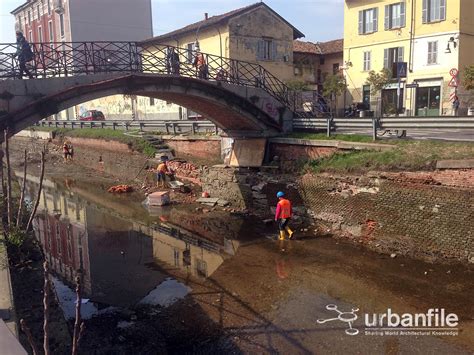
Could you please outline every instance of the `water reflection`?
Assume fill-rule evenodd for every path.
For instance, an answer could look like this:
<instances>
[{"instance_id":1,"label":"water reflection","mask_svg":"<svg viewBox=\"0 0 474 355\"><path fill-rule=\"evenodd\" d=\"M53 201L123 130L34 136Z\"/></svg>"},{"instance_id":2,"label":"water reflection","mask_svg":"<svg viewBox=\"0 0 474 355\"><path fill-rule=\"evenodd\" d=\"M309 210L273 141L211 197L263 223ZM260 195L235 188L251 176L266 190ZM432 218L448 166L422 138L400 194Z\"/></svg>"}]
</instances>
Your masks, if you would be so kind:
<instances>
[{"instance_id":1,"label":"water reflection","mask_svg":"<svg viewBox=\"0 0 474 355\"><path fill-rule=\"evenodd\" d=\"M173 208L154 210L151 219L146 210L142 211L144 219L140 220L121 215L108 207L107 199L115 198L105 193L95 195L94 202L80 194L80 188L76 188L70 182L66 187L49 180L45 180L36 217L34 221L34 230L55 275L54 283L59 298L63 297L64 303L70 303L74 297L64 289L64 285L72 289L76 273L81 271L83 279L84 299L90 299L93 305L88 306L92 314L110 306L128 307L141 303L167 306L188 293L190 289L169 276L172 275L202 277L209 277L228 258L234 255L240 243L232 238L238 235L240 227L239 223L232 223L214 218L191 215L189 211ZM35 176L27 176L27 191L30 196L35 196L39 182Z\"/></svg>"}]
</instances>

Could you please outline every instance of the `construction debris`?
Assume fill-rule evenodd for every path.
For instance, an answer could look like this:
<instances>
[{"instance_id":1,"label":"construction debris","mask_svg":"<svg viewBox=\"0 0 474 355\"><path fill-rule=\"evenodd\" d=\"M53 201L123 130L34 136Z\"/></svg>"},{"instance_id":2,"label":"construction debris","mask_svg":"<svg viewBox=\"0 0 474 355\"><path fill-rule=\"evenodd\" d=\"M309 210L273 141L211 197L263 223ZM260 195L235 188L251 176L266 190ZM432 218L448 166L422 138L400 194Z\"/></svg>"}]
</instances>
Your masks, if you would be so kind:
<instances>
[{"instance_id":1,"label":"construction debris","mask_svg":"<svg viewBox=\"0 0 474 355\"><path fill-rule=\"evenodd\" d=\"M218 203L219 199L220 198L206 198L202 197L202 198L197 199L197 202L205 205L213 207Z\"/></svg>"},{"instance_id":2,"label":"construction debris","mask_svg":"<svg viewBox=\"0 0 474 355\"><path fill-rule=\"evenodd\" d=\"M159 192L155 192L148 195L146 200L145 203L150 206L162 206L166 205L170 203L170 196L168 191L157 191Z\"/></svg>"},{"instance_id":3,"label":"construction debris","mask_svg":"<svg viewBox=\"0 0 474 355\"><path fill-rule=\"evenodd\" d=\"M129 185L124 185L118 185L110 187L107 191L110 193L126 193L133 192L133 187Z\"/></svg>"}]
</instances>

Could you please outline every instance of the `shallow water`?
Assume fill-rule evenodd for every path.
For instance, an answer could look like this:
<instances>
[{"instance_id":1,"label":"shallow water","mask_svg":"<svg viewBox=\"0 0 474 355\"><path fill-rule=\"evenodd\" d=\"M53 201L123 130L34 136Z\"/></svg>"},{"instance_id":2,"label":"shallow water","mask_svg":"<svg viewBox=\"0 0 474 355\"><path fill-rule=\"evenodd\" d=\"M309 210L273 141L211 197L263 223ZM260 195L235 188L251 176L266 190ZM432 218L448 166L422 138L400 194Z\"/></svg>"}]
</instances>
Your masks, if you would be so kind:
<instances>
[{"instance_id":1,"label":"shallow water","mask_svg":"<svg viewBox=\"0 0 474 355\"><path fill-rule=\"evenodd\" d=\"M439 353L467 353L474 348L474 280L472 267L459 265L433 265L400 257L392 258L374 253L361 248L309 233L298 240L279 242L274 240L275 226L264 227L262 222L217 211L207 214L196 212L194 205L179 205L148 210L143 206L140 195L118 196L105 193L106 185L74 181L64 184L47 180L34 227L55 275L54 284L66 316L74 309L75 298L72 289L76 272L81 271L84 286L83 309L84 317L101 316L115 309L133 308L145 304L166 308L189 296L201 306L199 310L233 338L238 347L247 352L269 352L378 353L429 353L437 349ZM431 308L456 313L460 319L458 335L442 337L367 334L363 322L363 314L385 314L389 308L398 313L425 313ZM137 325L134 320L122 320L115 325L122 331L129 331ZM28 186L31 194L36 188L32 180ZM358 330L352 335L351 327Z\"/></svg>"}]
</instances>

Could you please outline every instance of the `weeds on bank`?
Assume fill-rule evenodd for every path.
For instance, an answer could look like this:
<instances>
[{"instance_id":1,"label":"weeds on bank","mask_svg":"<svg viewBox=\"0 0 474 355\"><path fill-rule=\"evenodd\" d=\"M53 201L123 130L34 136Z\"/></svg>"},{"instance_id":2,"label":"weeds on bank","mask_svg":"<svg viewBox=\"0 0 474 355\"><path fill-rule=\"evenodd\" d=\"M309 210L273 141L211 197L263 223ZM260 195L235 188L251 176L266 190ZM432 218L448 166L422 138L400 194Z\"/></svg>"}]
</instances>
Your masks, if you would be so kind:
<instances>
[{"instance_id":1,"label":"weeds on bank","mask_svg":"<svg viewBox=\"0 0 474 355\"><path fill-rule=\"evenodd\" d=\"M140 137L125 135L123 131L108 129L91 128L73 129L41 127L42 128L34 127L37 130L53 132L56 137L75 137L82 138L101 139L105 140L116 141L127 144L133 150L140 152L149 157L154 157L157 150L150 142Z\"/></svg>"}]
</instances>

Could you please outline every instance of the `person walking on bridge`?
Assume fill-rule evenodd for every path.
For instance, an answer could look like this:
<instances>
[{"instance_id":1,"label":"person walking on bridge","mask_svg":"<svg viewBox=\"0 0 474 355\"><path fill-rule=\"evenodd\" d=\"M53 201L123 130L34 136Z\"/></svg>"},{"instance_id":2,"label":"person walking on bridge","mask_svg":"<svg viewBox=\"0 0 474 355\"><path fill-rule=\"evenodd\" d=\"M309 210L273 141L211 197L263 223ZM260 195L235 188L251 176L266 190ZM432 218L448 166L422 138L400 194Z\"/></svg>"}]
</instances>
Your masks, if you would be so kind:
<instances>
[{"instance_id":1,"label":"person walking on bridge","mask_svg":"<svg viewBox=\"0 0 474 355\"><path fill-rule=\"evenodd\" d=\"M19 78L23 80L23 72L32 80L33 76L26 66L26 63L34 59L34 55L29 44L23 35L23 33L17 30L16 34L16 38L17 50L14 56L18 57L19 65Z\"/></svg>"},{"instance_id":2,"label":"person walking on bridge","mask_svg":"<svg viewBox=\"0 0 474 355\"><path fill-rule=\"evenodd\" d=\"M277 205L275 216L275 221L278 221L279 225L279 239L284 240L286 235L285 230L288 234L289 239L292 239L294 232L290 229L288 225L290 220L292 216L292 206L290 201L283 196L285 196L284 192L280 191L276 194L279 201Z\"/></svg>"}]
</instances>

